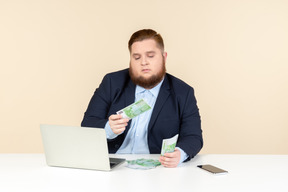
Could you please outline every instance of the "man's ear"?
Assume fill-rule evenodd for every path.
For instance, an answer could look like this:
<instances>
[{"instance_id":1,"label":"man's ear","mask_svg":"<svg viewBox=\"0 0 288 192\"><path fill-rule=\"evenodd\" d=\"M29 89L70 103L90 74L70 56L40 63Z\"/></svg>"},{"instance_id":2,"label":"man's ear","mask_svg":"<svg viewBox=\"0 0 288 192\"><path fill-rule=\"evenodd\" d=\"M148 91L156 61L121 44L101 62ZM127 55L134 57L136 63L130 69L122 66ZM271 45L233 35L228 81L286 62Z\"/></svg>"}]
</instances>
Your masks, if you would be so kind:
<instances>
[{"instance_id":1,"label":"man's ear","mask_svg":"<svg viewBox=\"0 0 288 192\"><path fill-rule=\"evenodd\" d=\"M166 64L167 55L167 52L164 52L163 55L163 57Z\"/></svg>"}]
</instances>

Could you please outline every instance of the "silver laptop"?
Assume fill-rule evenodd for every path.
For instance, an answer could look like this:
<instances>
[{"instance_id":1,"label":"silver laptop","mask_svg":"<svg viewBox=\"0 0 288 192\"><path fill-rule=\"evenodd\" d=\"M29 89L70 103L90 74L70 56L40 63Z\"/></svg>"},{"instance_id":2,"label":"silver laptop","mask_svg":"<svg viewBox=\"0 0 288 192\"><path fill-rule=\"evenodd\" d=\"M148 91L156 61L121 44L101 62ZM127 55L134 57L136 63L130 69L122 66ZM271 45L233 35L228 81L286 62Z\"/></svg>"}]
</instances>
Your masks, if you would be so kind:
<instances>
[{"instance_id":1,"label":"silver laptop","mask_svg":"<svg viewBox=\"0 0 288 192\"><path fill-rule=\"evenodd\" d=\"M105 129L101 128L92 128L69 126L47 125L40 125L41 132L47 165L52 166L74 168L87 169L109 171L113 168L122 163L125 162L125 159L113 158L109 158L108 151Z\"/></svg>"}]
</instances>

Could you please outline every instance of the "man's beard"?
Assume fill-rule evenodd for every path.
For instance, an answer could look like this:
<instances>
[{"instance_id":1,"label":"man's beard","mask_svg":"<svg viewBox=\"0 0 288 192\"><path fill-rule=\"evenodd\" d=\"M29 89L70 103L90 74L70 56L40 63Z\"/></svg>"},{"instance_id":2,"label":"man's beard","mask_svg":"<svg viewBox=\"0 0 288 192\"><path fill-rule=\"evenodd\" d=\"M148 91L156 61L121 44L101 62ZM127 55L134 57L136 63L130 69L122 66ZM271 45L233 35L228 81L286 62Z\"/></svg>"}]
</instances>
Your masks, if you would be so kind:
<instances>
[{"instance_id":1,"label":"man's beard","mask_svg":"<svg viewBox=\"0 0 288 192\"><path fill-rule=\"evenodd\" d=\"M133 72L133 70L131 64L130 65L129 72L131 79L133 83L142 87L146 89L150 89L154 87L159 83L161 82L166 73L165 61L163 61L163 63L161 71L155 75L153 75L149 78L148 79L143 77L144 76L136 76Z\"/></svg>"}]
</instances>

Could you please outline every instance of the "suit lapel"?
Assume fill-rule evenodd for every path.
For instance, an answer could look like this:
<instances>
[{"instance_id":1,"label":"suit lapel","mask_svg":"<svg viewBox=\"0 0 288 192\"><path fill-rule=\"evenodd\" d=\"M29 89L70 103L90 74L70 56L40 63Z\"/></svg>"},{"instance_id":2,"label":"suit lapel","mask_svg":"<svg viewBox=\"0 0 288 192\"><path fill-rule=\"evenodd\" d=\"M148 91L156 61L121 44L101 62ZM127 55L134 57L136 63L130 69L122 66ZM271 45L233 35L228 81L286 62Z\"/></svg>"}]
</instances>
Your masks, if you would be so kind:
<instances>
[{"instance_id":1,"label":"suit lapel","mask_svg":"<svg viewBox=\"0 0 288 192\"><path fill-rule=\"evenodd\" d=\"M131 80L129 80L127 88L125 92L125 106L127 106L131 104L135 101L135 91L136 87ZM127 129L125 129L125 134L127 134L127 133L130 128L130 127L132 120L131 120L128 122Z\"/></svg>"},{"instance_id":2,"label":"suit lapel","mask_svg":"<svg viewBox=\"0 0 288 192\"><path fill-rule=\"evenodd\" d=\"M133 103L135 99L135 92L136 86L131 82L133 81L129 80L127 88L125 92L125 106L127 106Z\"/></svg>"},{"instance_id":3,"label":"suit lapel","mask_svg":"<svg viewBox=\"0 0 288 192\"><path fill-rule=\"evenodd\" d=\"M170 89L169 83L166 76L161 87L155 104L151 117L148 127L148 131L150 131L154 124L162 108L170 94L169 88Z\"/></svg>"}]
</instances>

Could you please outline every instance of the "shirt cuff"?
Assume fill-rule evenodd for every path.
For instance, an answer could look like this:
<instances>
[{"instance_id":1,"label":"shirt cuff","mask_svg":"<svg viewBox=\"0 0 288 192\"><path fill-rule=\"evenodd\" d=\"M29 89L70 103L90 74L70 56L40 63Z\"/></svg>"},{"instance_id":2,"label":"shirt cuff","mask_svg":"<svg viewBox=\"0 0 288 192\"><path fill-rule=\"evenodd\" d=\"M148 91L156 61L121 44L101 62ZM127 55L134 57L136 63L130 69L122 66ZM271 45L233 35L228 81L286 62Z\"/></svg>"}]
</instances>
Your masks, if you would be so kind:
<instances>
[{"instance_id":1,"label":"shirt cuff","mask_svg":"<svg viewBox=\"0 0 288 192\"><path fill-rule=\"evenodd\" d=\"M109 124L109 122L108 120L104 128L106 133L106 138L109 139L113 139L117 137L118 135L113 132Z\"/></svg>"},{"instance_id":2,"label":"shirt cuff","mask_svg":"<svg viewBox=\"0 0 288 192\"><path fill-rule=\"evenodd\" d=\"M181 148L177 147L176 148L180 151L181 155L180 162L177 164L179 165L185 161L188 157L188 156Z\"/></svg>"}]
</instances>

